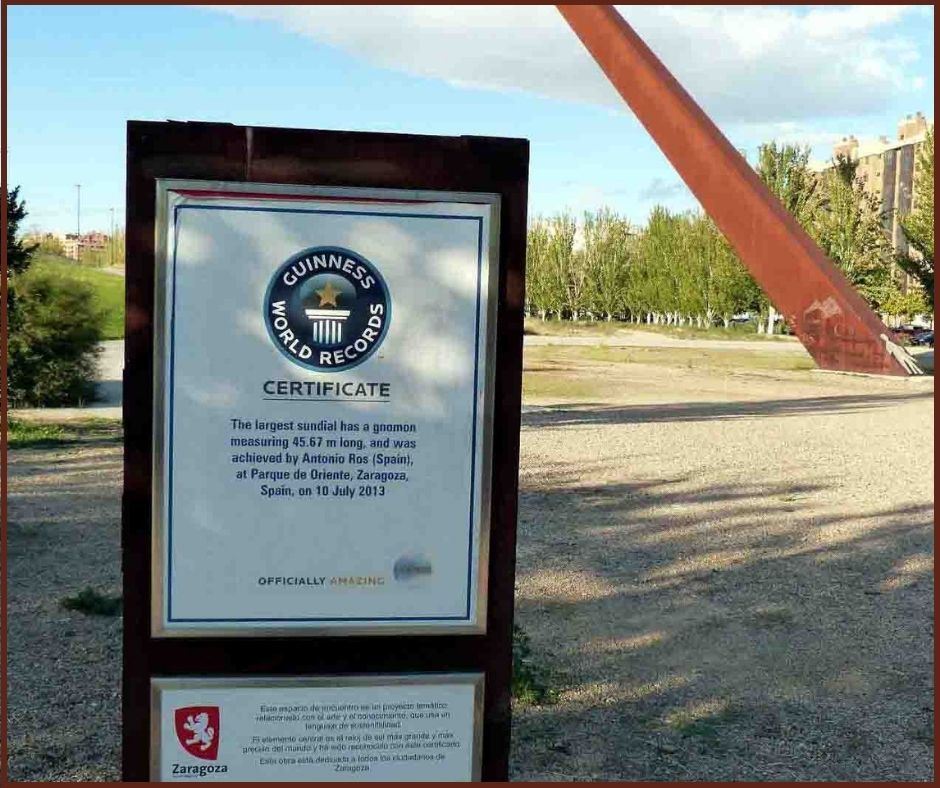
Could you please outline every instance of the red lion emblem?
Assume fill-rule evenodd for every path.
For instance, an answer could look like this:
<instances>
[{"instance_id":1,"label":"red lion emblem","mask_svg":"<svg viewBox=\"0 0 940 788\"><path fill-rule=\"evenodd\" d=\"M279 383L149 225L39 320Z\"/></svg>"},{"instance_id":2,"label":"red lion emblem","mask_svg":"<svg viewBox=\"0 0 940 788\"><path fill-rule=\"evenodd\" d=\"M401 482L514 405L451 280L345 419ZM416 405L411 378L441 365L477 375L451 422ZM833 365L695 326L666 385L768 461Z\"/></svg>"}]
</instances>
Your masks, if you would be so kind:
<instances>
[{"instance_id":1,"label":"red lion emblem","mask_svg":"<svg viewBox=\"0 0 940 788\"><path fill-rule=\"evenodd\" d=\"M218 755L220 732L220 710L218 706L193 706L175 709L175 729L180 744L187 753L201 759L215 760Z\"/></svg>"}]
</instances>

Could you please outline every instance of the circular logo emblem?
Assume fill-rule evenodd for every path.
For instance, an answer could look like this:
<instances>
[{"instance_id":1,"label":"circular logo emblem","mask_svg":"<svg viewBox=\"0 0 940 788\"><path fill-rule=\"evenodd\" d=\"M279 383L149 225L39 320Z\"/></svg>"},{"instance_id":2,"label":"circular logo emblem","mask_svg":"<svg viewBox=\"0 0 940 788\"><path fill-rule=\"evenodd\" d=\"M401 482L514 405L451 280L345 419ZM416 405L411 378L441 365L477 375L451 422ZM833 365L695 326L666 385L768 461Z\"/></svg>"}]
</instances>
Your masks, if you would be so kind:
<instances>
[{"instance_id":1,"label":"circular logo emblem","mask_svg":"<svg viewBox=\"0 0 940 788\"><path fill-rule=\"evenodd\" d=\"M295 363L308 369L321 372L333 372L352 368L365 361L379 347L387 332L390 316L390 300L387 285L374 265L357 253L338 247L313 247L295 254L280 266L270 281L264 301L264 318L270 337L282 353Z\"/></svg>"}]
</instances>

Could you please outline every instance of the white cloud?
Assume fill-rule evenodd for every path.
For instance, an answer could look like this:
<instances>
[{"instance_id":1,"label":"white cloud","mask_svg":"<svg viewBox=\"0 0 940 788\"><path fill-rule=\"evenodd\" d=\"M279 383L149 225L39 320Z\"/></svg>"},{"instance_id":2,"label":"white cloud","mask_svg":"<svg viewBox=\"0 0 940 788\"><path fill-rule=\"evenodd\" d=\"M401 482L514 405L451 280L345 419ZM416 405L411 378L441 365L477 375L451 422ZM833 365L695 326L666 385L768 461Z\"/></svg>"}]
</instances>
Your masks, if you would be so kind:
<instances>
[{"instance_id":1,"label":"white cloud","mask_svg":"<svg viewBox=\"0 0 940 788\"><path fill-rule=\"evenodd\" d=\"M802 11L792 7L743 6L620 6L620 11L695 98L717 121L783 121L862 114L882 110L894 92L912 90L920 77L910 71L918 56L914 45L897 34L893 26L910 14L933 15L923 7L883 6L820 7ZM212 6L236 17L274 22L294 32L382 66L470 87L527 91L554 98L618 107L624 104L553 6Z\"/></svg>"},{"instance_id":2,"label":"white cloud","mask_svg":"<svg viewBox=\"0 0 940 788\"><path fill-rule=\"evenodd\" d=\"M641 201L652 202L660 202L672 199L681 195L686 195L689 191L683 182L673 179L668 179L660 177L656 177L642 187L639 193L639 197Z\"/></svg>"},{"instance_id":3,"label":"white cloud","mask_svg":"<svg viewBox=\"0 0 940 788\"><path fill-rule=\"evenodd\" d=\"M763 142L792 143L813 147L822 146L830 146L848 133L831 129L820 128L813 124L789 121L763 123L759 122L739 124L734 127L733 136L735 140L741 140L747 149Z\"/></svg>"}]
</instances>

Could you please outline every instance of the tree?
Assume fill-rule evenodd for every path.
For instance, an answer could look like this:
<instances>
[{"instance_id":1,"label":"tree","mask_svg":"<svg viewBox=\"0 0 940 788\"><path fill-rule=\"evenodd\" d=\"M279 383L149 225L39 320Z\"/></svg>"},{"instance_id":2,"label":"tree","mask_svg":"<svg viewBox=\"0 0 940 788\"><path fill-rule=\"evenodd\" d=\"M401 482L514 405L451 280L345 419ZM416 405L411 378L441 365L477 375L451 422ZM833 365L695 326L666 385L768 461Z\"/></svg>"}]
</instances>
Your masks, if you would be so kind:
<instances>
[{"instance_id":1,"label":"tree","mask_svg":"<svg viewBox=\"0 0 940 788\"><path fill-rule=\"evenodd\" d=\"M714 315L712 300L714 294L712 278L714 273L714 259L712 241L702 215L688 214L681 217L676 228L679 234L679 246L681 253L677 268L677 283L681 313L691 322L695 321L699 326L710 325Z\"/></svg>"},{"instance_id":2,"label":"tree","mask_svg":"<svg viewBox=\"0 0 940 788\"><path fill-rule=\"evenodd\" d=\"M809 168L810 147L785 144L779 146L774 142L760 146L757 169L759 176L782 203L789 213L804 227L810 223L818 207L817 180Z\"/></svg>"},{"instance_id":3,"label":"tree","mask_svg":"<svg viewBox=\"0 0 940 788\"><path fill-rule=\"evenodd\" d=\"M817 180L809 168L810 147L790 144L777 145L775 141L759 147L757 171L760 177L799 224L805 228L810 227L818 207ZM761 291L758 300L757 309L762 317L766 312L768 333L772 333L776 312L773 306ZM761 331L762 321L758 319L758 331Z\"/></svg>"},{"instance_id":4,"label":"tree","mask_svg":"<svg viewBox=\"0 0 940 788\"><path fill-rule=\"evenodd\" d=\"M546 319L550 296L548 292L547 253L549 242L549 233L546 223L541 217L537 217L533 222L527 234L526 289L526 300L530 314L537 313L542 320Z\"/></svg>"},{"instance_id":5,"label":"tree","mask_svg":"<svg viewBox=\"0 0 940 788\"><path fill-rule=\"evenodd\" d=\"M30 245L26 245L19 236L19 225L27 214L25 204L19 197L19 186L7 192L7 270L11 276L24 272L29 265L34 247Z\"/></svg>"},{"instance_id":6,"label":"tree","mask_svg":"<svg viewBox=\"0 0 940 788\"><path fill-rule=\"evenodd\" d=\"M590 304L588 300L588 295L591 290L590 273L583 249L573 249L567 267L567 274L566 285L567 295L566 306L573 321L581 319L582 315L590 310Z\"/></svg>"},{"instance_id":7,"label":"tree","mask_svg":"<svg viewBox=\"0 0 940 788\"><path fill-rule=\"evenodd\" d=\"M927 304L925 291L921 287L911 288L904 294L899 288L893 289L888 298L882 306L883 311L887 314L893 316L899 323L901 318L911 319L916 316L933 310Z\"/></svg>"},{"instance_id":8,"label":"tree","mask_svg":"<svg viewBox=\"0 0 940 788\"><path fill-rule=\"evenodd\" d=\"M105 315L94 307L93 294L90 285L75 281L64 283L39 268L18 275L16 284L19 315L18 326L10 332L8 340L8 397L13 406L57 406L77 404L92 399L93 395L99 343Z\"/></svg>"},{"instance_id":9,"label":"tree","mask_svg":"<svg viewBox=\"0 0 940 788\"><path fill-rule=\"evenodd\" d=\"M575 219L569 213L561 213L550 218L547 225L548 235L544 268L546 308L556 313L560 319L565 309L570 308L571 296L569 289L574 253L574 243L576 231Z\"/></svg>"},{"instance_id":10,"label":"tree","mask_svg":"<svg viewBox=\"0 0 940 788\"><path fill-rule=\"evenodd\" d=\"M730 244L710 218L701 214L696 220L697 230L700 236L703 253L707 259L707 276L705 300L707 307L706 322L711 325L712 317L720 318L726 328L730 327L731 317L750 308L759 290L746 268L737 256Z\"/></svg>"},{"instance_id":11,"label":"tree","mask_svg":"<svg viewBox=\"0 0 940 788\"><path fill-rule=\"evenodd\" d=\"M96 267L124 267L125 263L124 248L124 232L118 228L101 249L91 251L82 255L83 263Z\"/></svg>"},{"instance_id":12,"label":"tree","mask_svg":"<svg viewBox=\"0 0 940 788\"><path fill-rule=\"evenodd\" d=\"M41 253L59 256L64 256L65 251L63 242L57 237L49 233L45 233L39 238L36 250Z\"/></svg>"},{"instance_id":13,"label":"tree","mask_svg":"<svg viewBox=\"0 0 940 788\"><path fill-rule=\"evenodd\" d=\"M890 245L884 231L883 219L877 198L866 191L864 182L857 176L857 162L840 155L833 161L833 166L821 176L819 203L812 232L823 251L842 271L849 281L874 309L883 310L895 287L891 274Z\"/></svg>"},{"instance_id":14,"label":"tree","mask_svg":"<svg viewBox=\"0 0 940 788\"><path fill-rule=\"evenodd\" d=\"M617 314L625 311L627 307L627 283L631 259L633 255L631 229L628 221L618 216L607 207L592 213L585 213L583 230L584 236L584 265L587 273L588 291L586 299L592 310L596 310L609 321Z\"/></svg>"},{"instance_id":15,"label":"tree","mask_svg":"<svg viewBox=\"0 0 940 788\"><path fill-rule=\"evenodd\" d=\"M914 252L899 256L897 261L902 270L917 279L923 288L925 299L932 313L934 306L934 147L933 129L930 129L917 154L917 168L914 179L912 211L899 217L899 222L907 240Z\"/></svg>"},{"instance_id":16,"label":"tree","mask_svg":"<svg viewBox=\"0 0 940 788\"><path fill-rule=\"evenodd\" d=\"M93 394L98 342L101 338L104 314L93 307L93 293L87 285L73 282L64 284L48 273L30 267L33 247L25 245L19 237L18 227L27 214L17 188L7 192L8 225L7 230L8 287L7 292L8 337L7 350L7 390L10 403L15 406L31 405L38 406L71 404L89 398Z\"/></svg>"},{"instance_id":17,"label":"tree","mask_svg":"<svg viewBox=\"0 0 940 788\"><path fill-rule=\"evenodd\" d=\"M16 278L24 273L30 265L35 246L27 245L20 236L19 229L20 224L27 215L25 204L19 197L19 187L15 187L12 191L8 190L6 195L7 205L7 251L6 256L8 285L6 294L7 322L8 332L12 332L19 324L19 320L14 283Z\"/></svg>"},{"instance_id":18,"label":"tree","mask_svg":"<svg viewBox=\"0 0 940 788\"><path fill-rule=\"evenodd\" d=\"M654 206L650 214L645 231L640 238L639 253L641 264L636 270L637 287L643 307L654 323L665 322L669 325L678 321L681 308L678 276L679 262L683 255L679 225L682 219L661 206Z\"/></svg>"}]
</instances>

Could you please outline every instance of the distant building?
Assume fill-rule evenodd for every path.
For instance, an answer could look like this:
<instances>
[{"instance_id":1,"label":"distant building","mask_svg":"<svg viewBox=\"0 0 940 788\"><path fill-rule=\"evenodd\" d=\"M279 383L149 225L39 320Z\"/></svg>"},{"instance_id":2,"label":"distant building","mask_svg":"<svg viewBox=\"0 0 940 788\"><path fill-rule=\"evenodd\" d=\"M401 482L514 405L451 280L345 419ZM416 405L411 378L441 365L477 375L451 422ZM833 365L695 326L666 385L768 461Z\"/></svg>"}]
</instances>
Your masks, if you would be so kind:
<instances>
[{"instance_id":1,"label":"distant building","mask_svg":"<svg viewBox=\"0 0 940 788\"><path fill-rule=\"evenodd\" d=\"M873 142L861 142L854 136L845 137L833 146L833 157L845 156L858 163L857 175L864 180L866 191L876 196L879 201L886 231L896 252L903 254L908 253L908 245L897 216L909 213L914 205L913 185L917 164L917 153L933 123L927 120L921 111L902 119L897 126L897 140L892 141L883 136ZM833 166L831 162L816 168L818 172L823 171Z\"/></svg>"},{"instance_id":2,"label":"distant building","mask_svg":"<svg viewBox=\"0 0 940 788\"><path fill-rule=\"evenodd\" d=\"M34 246L45 246L53 249L63 245L64 237L60 234L49 232L36 232L26 233L23 237L23 241L28 244Z\"/></svg>"},{"instance_id":3,"label":"distant building","mask_svg":"<svg viewBox=\"0 0 940 788\"><path fill-rule=\"evenodd\" d=\"M91 232L80 235L73 233L65 234L63 241L64 253L66 257L75 260L79 260L88 253L98 252L102 252L106 249L109 239L109 235L99 232Z\"/></svg>"}]
</instances>

